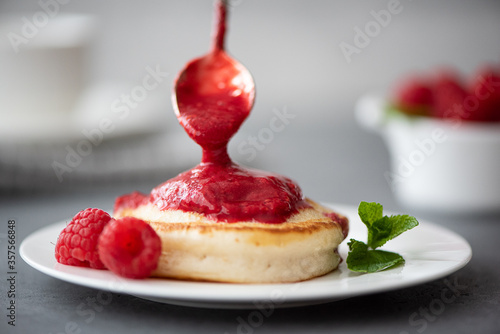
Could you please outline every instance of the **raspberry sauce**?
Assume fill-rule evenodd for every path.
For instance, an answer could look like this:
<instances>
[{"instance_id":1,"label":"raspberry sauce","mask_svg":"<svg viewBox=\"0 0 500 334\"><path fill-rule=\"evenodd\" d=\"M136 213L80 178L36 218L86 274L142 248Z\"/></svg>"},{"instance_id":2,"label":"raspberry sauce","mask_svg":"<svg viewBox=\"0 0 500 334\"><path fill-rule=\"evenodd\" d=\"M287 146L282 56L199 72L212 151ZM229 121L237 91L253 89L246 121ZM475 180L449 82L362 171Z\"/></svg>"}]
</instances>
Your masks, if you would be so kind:
<instances>
[{"instance_id":1,"label":"raspberry sauce","mask_svg":"<svg viewBox=\"0 0 500 334\"><path fill-rule=\"evenodd\" d=\"M211 52L207 55L191 61L177 79L174 97L174 106L178 120L190 137L202 147L202 160L199 165L169 180L152 190L150 196L134 194L124 196L116 202L119 208L122 204L140 205L145 201L149 201L161 210L179 210L199 213L214 221L225 222L250 221L266 223L281 223L302 208L311 206L304 200L302 192L298 185L288 178L272 173L245 168L231 161L227 151L227 144L247 117L253 105L254 97L254 87L253 80L247 70L224 51L224 43L226 12L224 1L219 1L217 8L217 23Z\"/></svg>"},{"instance_id":2,"label":"raspberry sauce","mask_svg":"<svg viewBox=\"0 0 500 334\"><path fill-rule=\"evenodd\" d=\"M154 189L151 194L151 200L161 209L175 209L200 213L213 220L228 222L245 221L256 221L266 223L280 223L300 208L308 205L303 199L301 190L294 182L285 177L261 171L244 168L233 163L228 164L210 163L202 163L196 167L175 177Z\"/></svg>"}]
</instances>

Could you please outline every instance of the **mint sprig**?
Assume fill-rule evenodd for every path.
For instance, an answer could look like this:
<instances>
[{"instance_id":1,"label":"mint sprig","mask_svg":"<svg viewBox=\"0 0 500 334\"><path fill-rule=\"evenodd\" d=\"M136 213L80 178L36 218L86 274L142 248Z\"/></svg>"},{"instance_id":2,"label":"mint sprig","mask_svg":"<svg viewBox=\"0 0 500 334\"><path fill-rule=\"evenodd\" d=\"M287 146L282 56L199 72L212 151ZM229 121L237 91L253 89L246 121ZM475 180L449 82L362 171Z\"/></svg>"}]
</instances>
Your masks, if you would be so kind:
<instances>
[{"instance_id":1,"label":"mint sprig","mask_svg":"<svg viewBox=\"0 0 500 334\"><path fill-rule=\"evenodd\" d=\"M358 208L358 214L368 230L368 239L367 243L353 239L348 243L349 251L346 261L348 269L358 272L366 272L371 273L387 269L405 262L401 254L375 249L398 236L402 233L413 228L418 225L417 219L408 215L403 215L383 216L383 206L378 203L361 202Z\"/></svg>"}]
</instances>

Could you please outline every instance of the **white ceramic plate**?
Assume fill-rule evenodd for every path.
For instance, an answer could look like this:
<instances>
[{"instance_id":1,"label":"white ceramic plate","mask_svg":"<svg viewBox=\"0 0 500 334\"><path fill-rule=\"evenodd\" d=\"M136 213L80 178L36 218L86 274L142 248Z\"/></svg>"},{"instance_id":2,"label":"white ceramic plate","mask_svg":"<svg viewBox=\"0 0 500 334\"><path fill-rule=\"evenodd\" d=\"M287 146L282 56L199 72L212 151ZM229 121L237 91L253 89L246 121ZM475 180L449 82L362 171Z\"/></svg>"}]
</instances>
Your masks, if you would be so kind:
<instances>
[{"instance_id":1,"label":"white ceramic plate","mask_svg":"<svg viewBox=\"0 0 500 334\"><path fill-rule=\"evenodd\" d=\"M442 227L426 222L420 221L420 225L386 244L384 249L400 253L407 260L404 266L372 274L362 274L350 272L343 261L337 270L327 275L304 282L285 284L233 284L157 279L134 280L121 278L108 271L67 266L57 263L54 256L54 248L58 235L67 222L61 222L48 226L33 233L22 242L20 249L21 256L29 265L50 276L72 283L97 289L133 295L142 298L159 302L187 306L214 308L233 308L286 307L319 304L361 295L398 289L420 284L446 276L465 266L471 258L471 249L469 244L459 235ZM348 216L351 222L350 232L348 237L366 241L367 234L366 228L359 219L356 208L346 206L331 204L330 207ZM348 249L345 241L339 248L340 255L345 259Z\"/></svg>"}]
</instances>

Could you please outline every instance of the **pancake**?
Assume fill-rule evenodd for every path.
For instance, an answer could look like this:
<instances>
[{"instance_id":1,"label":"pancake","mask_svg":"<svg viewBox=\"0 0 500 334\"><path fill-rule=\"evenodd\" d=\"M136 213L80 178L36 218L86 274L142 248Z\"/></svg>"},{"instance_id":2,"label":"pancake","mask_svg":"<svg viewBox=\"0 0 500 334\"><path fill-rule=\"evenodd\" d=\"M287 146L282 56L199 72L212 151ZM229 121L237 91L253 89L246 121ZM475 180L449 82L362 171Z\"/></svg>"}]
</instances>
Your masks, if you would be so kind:
<instances>
[{"instance_id":1,"label":"pancake","mask_svg":"<svg viewBox=\"0 0 500 334\"><path fill-rule=\"evenodd\" d=\"M347 233L347 218L311 200L307 200L311 207L301 208L298 213L291 215L284 223L274 224L247 221L227 223L211 220L198 213L178 210L161 210L155 205L147 201L135 206L118 206L114 213L115 218L131 216L144 220L157 232L162 241L162 251L157 268L151 276L191 280L239 283L281 283L302 281L326 274L335 269L341 260L336 250Z\"/></svg>"}]
</instances>

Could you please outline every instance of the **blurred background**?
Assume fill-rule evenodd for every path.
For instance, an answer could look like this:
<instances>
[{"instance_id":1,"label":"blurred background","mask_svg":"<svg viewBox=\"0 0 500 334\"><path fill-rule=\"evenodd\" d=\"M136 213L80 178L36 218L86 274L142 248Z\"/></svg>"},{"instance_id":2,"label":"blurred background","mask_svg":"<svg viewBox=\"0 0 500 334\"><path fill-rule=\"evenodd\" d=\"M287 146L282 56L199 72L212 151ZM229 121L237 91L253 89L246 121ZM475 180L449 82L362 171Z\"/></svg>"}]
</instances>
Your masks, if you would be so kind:
<instances>
[{"instance_id":1,"label":"blurred background","mask_svg":"<svg viewBox=\"0 0 500 334\"><path fill-rule=\"evenodd\" d=\"M213 0L132 1L2 0L0 4L0 90L0 192L8 192L71 189L78 187L125 186L138 181L144 190L198 163L201 152L177 123L170 100L173 80L187 61L208 52L212 25ZM257 98L252 114L230 144L231 156L240 163L285 174L299 181L305 192L330 201L359 202L359 193L342 197L342 190L356 182L368 197L377 195L377 189L389 187L382 173L389 168L388 158L375 152L386 152L381 139L360 129L355 123L353 109L357 100L366 93L387 94L395 81L406 73L431 70L443 66L452 66L467 75L486 63L498 63L500 59L500 2L491 0L468 1L464 0L337 1L317 0L229 0L230 10L227 50L250 70L256 82ZM276 116L286 125L279 132L263 133ZM328 165L317 163L324 154L333 157ZM317 180L323 174L325 182Z\"/></svg>"}]
</instances>

